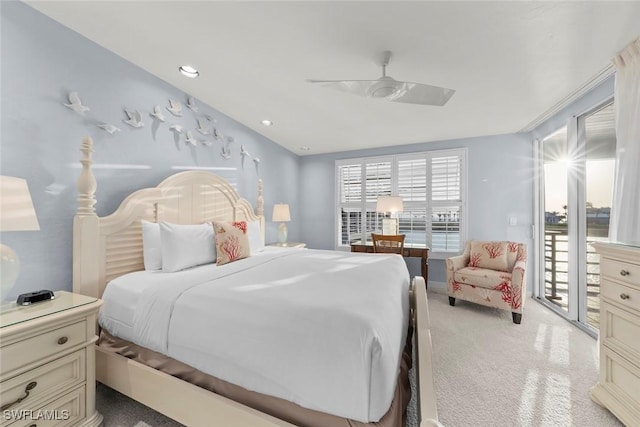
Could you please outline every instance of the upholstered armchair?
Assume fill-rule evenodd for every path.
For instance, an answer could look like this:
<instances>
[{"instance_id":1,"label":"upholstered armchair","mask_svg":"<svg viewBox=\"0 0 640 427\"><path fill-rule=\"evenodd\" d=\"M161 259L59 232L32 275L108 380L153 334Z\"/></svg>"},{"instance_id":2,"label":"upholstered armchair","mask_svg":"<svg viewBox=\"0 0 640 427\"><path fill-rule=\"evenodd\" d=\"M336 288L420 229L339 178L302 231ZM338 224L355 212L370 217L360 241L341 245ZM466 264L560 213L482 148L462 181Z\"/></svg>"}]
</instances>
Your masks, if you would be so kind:
<instances>
[{"instance_id":1,"label":"upholstered armchair","mask_svg":"<svg viewBox=\"0 0 640 427\"><path fill-rule=\"evenodd\" d=\"M511 311L514 324L520 324L522 315L524 301L523 296L526 292L525 274L526 268L526 245L520 243L505 241L483 241L471 240L466 243L465 249L462 255L446 259L447 275L447 286L450 306L455 306L456 298L488 306Z\"/></svg>"}]
</instances>

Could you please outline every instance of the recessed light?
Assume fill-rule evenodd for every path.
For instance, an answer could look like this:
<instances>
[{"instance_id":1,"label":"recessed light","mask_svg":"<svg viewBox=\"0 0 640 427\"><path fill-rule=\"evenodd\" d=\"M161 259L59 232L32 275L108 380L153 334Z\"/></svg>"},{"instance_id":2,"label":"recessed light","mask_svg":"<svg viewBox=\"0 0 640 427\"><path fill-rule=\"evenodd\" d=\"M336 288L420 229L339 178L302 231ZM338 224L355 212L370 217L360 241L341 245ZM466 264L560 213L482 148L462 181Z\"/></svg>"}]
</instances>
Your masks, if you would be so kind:
<instances>
[{"instance_id":1,"label":"recessed light","mask_svg":"<svg viewBox=\"0 0 640 427\"><path fill-rule=\"evenodd\" d=\"M195 78L199 76L199 72L193 67L189 65L184 65L179 67L179 71L185 76L191 78Z\"/></svg>"},{"instance_id":2,"label":"recessed light","mask_svg":"<svg viewBox=\"0 0 640 427\"><path fill-rule=\"evenodd\" d=\"M260 122L265 126L272 126L273 124L274 123L270 120L267 119L263 120Z\"/></svg>"},{"instance_id":3,"label":"recessed light","mask_svg":"<svg viewBox=\"0 0 640 427\"><path fill-rule=\"evenodd\" d=\"M298 148L302 151L310 151L310 147L306 146L302 146Z\"/></svg>"}]
</instances>

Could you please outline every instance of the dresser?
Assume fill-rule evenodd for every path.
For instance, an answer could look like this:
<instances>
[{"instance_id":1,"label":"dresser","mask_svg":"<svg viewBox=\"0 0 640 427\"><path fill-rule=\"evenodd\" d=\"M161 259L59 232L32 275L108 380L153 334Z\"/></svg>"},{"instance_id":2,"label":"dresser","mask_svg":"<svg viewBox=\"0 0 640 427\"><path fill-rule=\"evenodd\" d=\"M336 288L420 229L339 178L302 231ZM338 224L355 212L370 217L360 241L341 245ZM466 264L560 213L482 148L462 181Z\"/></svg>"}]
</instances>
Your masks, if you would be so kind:
<instances>
[{"instance_id":1,"label":"dresser","mask_svg":"<svg viewBox=\"0 0 640 427\"><path fill-rule=\"evenodd\" d=\"M35 427L100 426L103 417L95 410L95 368L96 316L102 302L98 299L62 291L55 291L55 299L19 307L15 303L0 305L0 426Z\"/></svg>"},{"instance_id":2,"label":"dresser","mask_svg":"<svg viewBox=\"0 0 640 427\"><path fill-rule=\"evenodd\" d=\"M594 247L601 257L600 266L600 322L599 351L600 363L598 384L590 390L592 399L608 409L627 426L640 426L640 248L608 243L593 243Z\"/></svg>"}]
</instances>

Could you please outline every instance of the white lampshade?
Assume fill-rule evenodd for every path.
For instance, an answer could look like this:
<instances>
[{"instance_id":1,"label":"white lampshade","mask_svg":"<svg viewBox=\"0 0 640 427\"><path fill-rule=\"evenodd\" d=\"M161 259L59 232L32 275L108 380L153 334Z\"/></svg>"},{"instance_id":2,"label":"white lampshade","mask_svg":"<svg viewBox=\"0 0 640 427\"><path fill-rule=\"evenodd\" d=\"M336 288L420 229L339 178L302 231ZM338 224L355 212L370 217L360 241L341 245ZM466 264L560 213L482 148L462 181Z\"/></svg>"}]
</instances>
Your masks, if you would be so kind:
<instances>
[{"instance_id":1,"label":"white lampshade","mask_svg":"<svg viewBox=\"0 0 640 427\"><path fill-rule=\"evenodd\" d=\"M0 231L4 232L9 231L20 231L39 230L39 225L33 205L26 180L18 178L5 176L0 176ZM0 302L6 299L6 295L14 285L19 273L20 265L19 259L14 250L4 244L0 244Z\"/></svg>"},{"instance_id":2,"label":"white lampshade","mask_svg":"<svg viewBox=\"0 0 640 427\"><path fill-rule=\"evenodd\" d=\"M376 209L377 212L385 213L388 212L392 213L403 212L403 202L401 197L397 196L379 196L377 200Z\"/></svg>"},{"instance_id":3,"label":"white lampshade","mask_svg":"<svg viewBox=\"0 0 640 427\"><path fill-rule=\"evenodd\" d=\"M18 178L6 176L0 176L0 231L18 231L39 230L39 225L34 208L26 180Z\"/></svg>"},{"instance_id":4,"label":"white lampshade","mask_svg":"<svg viewBox=\"0 0 640 427\"><path fill-rule=\"evenodd\" d=\"M291 220L289 207L288 204L275 204L273 209L272 222L287 222Z\"/></svg>"}]
</instances>

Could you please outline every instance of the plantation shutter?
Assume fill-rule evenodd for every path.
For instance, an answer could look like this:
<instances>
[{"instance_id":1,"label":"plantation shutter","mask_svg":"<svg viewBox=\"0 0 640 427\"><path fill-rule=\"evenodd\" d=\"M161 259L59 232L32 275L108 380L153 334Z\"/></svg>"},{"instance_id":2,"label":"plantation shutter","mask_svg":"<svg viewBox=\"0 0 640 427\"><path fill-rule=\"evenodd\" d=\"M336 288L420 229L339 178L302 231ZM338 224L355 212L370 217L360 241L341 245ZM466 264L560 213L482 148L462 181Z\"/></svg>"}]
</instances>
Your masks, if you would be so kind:
<instances>
[{"instance_id":1,"label":"plantation shutter","mask_svg":"<svg viewBox=\"0 0 640 427\"><path fill-rule=\"evenodd\" d=\"M462 202L462 184L463 162L462 156L458 155L450 155L452 156L432 157L431 162L431 230L432 238L431 249L435 252L459 252L462 245L460 233L460 226Z\"/></svg>"}]
</instances>

